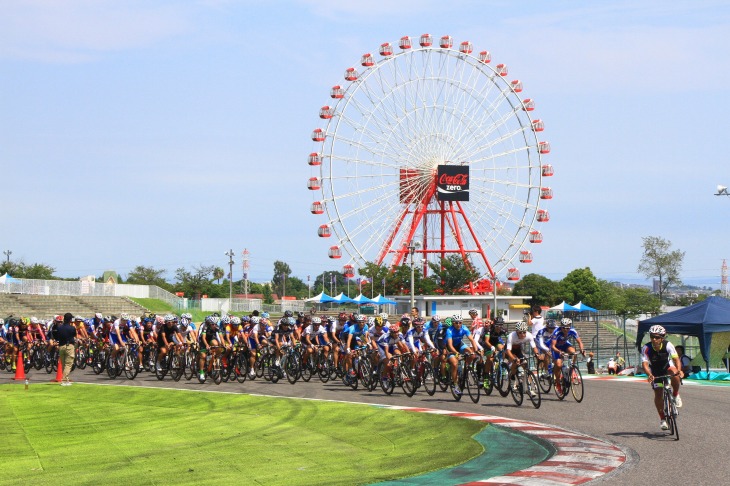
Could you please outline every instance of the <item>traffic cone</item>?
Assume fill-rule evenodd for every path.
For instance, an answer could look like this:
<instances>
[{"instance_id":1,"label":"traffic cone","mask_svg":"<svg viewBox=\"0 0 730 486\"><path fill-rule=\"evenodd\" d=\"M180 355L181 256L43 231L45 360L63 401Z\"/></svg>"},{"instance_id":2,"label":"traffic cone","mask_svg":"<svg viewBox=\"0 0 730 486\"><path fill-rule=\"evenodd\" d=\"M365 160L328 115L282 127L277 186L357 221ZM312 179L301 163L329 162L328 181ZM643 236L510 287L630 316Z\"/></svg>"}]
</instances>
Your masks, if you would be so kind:
<instances>
[{"instance_id":1,"label":"traffic cone","mask_svg":"<svg viewBox=\"0 0 730 486\"><path fill-rule=\"evenodd\" d=\"M51 381L55 382L62 382L63 378L63 369L61 360L59 357L58 363L56 376L54 380Z\"/></svg>"},{"instance_id":2,"label":"traffic cone","mask_svg":"<svg viewBox=\"0 0 730 486\"><path fill-rule=\"evenodd\" d=\"M16 370L13 380L25 380L26 378L22 353L21 351L18 351L17 357Z\"/></svg>"}]
</instances>

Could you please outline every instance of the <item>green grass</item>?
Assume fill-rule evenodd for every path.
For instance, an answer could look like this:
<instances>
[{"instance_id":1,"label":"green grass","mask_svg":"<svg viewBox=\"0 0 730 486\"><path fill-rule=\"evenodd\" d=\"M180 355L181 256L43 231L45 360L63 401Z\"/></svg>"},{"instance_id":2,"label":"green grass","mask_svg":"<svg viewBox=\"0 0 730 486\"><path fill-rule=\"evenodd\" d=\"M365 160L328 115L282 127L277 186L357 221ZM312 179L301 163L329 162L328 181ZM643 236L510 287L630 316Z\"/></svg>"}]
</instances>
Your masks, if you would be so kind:
<instances>
[{"instance_id":1,"label":"green grass","mask_svg":"<svg viewBox=\"0 0 730 486\"><path fill-rule=\"evenodd\" d=\"M0 426L5 442L4 463L0 483L45 485L72 484L215 484L238 483L274 485L315 484L363 484L415 475L461 463L482 453L482 446L469 438L485 427L482 423L437 415L408 413L361 405L214 393L199 393L161 389L83 385L32 384L28 392L20 385L0 385Z\"/></svg>"}]
</instances>

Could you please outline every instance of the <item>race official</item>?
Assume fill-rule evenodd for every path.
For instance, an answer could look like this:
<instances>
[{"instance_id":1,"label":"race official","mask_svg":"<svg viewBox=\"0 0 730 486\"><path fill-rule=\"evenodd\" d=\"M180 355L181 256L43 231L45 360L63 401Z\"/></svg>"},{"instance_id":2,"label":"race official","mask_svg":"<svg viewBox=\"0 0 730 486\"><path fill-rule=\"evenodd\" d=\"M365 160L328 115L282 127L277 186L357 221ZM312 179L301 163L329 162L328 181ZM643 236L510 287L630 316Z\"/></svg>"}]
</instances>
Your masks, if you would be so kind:
<instances>
[{"instance_id":1,"label":"race official","mask_svg":"<svg viewBox=\"0 0 730 486\"><path fill-rule=\"evenodd\" d=\"M75 349L74 344L77 333L76 327L71 324L73 317L72 313L65 313L63 320L63 324L57 327L55 335L59 346L59 357L63 368L63 372L61 386L70 386L71 382L69 376L71 372L75 357Z\"/></svg>"}]
</instances>

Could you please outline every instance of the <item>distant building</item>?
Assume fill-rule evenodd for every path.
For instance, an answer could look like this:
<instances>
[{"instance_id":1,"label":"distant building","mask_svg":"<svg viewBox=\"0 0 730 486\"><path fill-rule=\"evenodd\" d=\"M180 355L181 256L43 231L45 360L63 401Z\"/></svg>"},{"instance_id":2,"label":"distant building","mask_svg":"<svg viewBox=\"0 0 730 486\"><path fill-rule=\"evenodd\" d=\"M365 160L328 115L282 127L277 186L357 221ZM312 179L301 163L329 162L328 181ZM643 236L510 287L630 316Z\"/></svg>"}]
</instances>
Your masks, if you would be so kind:
<instances>
[{"instance_id":1,"label":"distant building","mask_svg":"<svg viewBox=\"0 0 730 486\"><path fill-rule=\"evenodd\" d=\"M109 270L104 272L102 278L102 283L109 284L115 284L119 283L119 275L114 271Z\"/></svg>"}]
</instances>

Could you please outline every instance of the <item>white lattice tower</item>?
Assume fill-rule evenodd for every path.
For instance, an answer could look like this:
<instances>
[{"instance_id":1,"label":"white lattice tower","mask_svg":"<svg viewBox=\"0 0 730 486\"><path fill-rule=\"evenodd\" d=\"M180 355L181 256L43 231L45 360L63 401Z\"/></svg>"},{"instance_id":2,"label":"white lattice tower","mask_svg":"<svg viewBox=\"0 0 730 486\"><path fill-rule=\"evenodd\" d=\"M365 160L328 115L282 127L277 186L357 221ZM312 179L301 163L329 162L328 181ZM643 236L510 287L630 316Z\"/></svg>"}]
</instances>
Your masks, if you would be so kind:
<instances>
[{"instance_id":1,"label":"white lattice tower","mask_svg":"<svg viewBox=\"0 0 730 486\"><path fill-rule=\"evenodd\" d=\"M250 252L245 248L242 253L243 280L244 284L244 294L247 299L248 297L249 289L249 285L248 274L250 266L249 265L249 258Z\"/></svg>"},{"instance_id":2,"label":"white lattice tower","mask_svg":"<svg viewBox=\"0 0 730 486\"><path fill-rule=\"evenodd\" d=\"M730 296L730 286L728 283L728 269L727 264L724 258L721 269L721 291L722 295L726 298Z\"/></svg>"}]
</instances>

